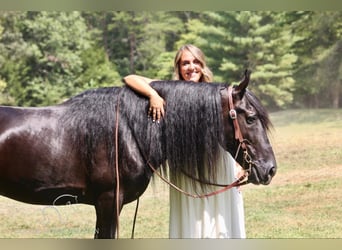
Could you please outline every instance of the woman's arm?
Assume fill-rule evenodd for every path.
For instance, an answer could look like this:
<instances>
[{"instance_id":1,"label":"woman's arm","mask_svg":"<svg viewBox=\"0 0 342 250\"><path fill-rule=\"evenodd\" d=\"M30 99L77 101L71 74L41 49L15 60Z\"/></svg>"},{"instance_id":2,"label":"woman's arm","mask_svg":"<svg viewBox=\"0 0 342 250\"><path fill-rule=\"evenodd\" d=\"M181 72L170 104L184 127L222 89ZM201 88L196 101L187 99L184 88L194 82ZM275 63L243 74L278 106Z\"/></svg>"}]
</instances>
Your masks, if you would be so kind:
<instances>
[{"instance_id":1,"label":"woman's arm","mask_svg":"<svg viewBox=\"0 0 342 250\"><path fill-rule=\"evenodd\" d=\"M125 77L124 78L124 82L131 88L135 91L149 98L150 105L148 113L149 117L151 114L152 116L153 121L157 120L158 121L163 117L165 112L164 109L164 105L165 103L163 98L159 96L159 95L150 85L150 83L154 80L152 79L137 75L129 75Z\"/></svg>"}]
</instances>

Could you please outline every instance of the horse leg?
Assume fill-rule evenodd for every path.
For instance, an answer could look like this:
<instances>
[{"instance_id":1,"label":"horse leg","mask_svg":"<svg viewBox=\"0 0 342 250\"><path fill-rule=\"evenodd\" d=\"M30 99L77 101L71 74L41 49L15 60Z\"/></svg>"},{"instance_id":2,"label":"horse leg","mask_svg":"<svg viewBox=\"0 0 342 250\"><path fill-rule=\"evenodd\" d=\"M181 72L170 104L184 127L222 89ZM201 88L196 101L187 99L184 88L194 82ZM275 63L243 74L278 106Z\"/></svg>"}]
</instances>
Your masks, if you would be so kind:
<instances>
[{"instance_id":1,"label":"horse leg","mask_svg":"<svg viewBox=\"0 0 342 250\"><path fill-rule=\"evenodd\" d=\"M95 234L94 238L104 239L115 238L116 229L117 225L117 215L116 198L113 191L109 191L100 194L97 199L95 204L96 216L96 225ZM120 209L121 211L122 204L120 204Z\"/></svg>"}]
</instances>

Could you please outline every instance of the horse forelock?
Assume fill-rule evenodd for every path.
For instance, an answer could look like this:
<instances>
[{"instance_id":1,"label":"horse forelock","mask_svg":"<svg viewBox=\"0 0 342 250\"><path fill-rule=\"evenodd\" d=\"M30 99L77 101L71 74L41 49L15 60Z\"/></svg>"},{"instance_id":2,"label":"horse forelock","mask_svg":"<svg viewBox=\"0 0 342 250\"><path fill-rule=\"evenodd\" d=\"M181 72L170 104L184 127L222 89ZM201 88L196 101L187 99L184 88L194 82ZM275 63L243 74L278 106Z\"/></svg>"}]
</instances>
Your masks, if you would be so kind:
<instances>
[{"instance_id":1,"label":"horse forelock","mask_svg":"<svg viewBox=\"0 0 342 250\"><path fill-rule=\"evenodd\" d=\"M251 91L247 90L245 93L245 97L246 99L249 103L251 105L254 107L257 113L262 125L265 130L269 131L273 126L269 117L269 115L266 109L262 104L261 102Z\"/></svg>"}]
</instances>

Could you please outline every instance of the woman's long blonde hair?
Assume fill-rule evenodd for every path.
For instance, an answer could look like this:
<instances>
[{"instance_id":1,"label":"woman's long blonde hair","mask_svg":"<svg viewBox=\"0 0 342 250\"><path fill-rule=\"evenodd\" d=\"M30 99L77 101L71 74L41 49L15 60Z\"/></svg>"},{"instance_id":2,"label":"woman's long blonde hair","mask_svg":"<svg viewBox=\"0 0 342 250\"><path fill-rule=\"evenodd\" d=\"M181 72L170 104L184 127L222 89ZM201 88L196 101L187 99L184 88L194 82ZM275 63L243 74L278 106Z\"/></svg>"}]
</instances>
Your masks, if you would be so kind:
<instances>
[{"instance_id":1,"label":"woman's long blonde hair","mask_svg":"<svg viewBox=\"0 0 342 250\"><path fill-rule=\"evenodd\" d=\"M183 46L177 51L174 61L174 68L173 79L176 80L184 80L181 75L179 69L180 65L180 61L182 54L185 50L189 51L201 64L202 68L202 75L199 81L202 82L212 82L213 80L213 75L211 70L207 67L204 54L199 48L191 44L187 44Z\"/></svg>"}]
</instances>

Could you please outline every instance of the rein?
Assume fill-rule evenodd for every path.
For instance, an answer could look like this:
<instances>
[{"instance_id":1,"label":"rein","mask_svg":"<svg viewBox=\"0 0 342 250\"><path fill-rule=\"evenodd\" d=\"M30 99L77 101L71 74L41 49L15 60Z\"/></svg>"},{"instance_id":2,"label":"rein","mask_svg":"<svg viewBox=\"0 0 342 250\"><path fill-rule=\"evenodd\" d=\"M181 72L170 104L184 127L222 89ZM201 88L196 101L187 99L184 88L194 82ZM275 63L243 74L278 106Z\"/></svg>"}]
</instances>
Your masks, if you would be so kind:
<instances>
[{"instance_id":1,"label":"rein","mask_svg":"<svg viewBox=\"0 0 342 250\"><path fill-rule=\"evenodd\" d=\"M122 90L121 90L118 96L117 101L116 113L115 130L115 151L116 149L115 156L115 165L116 185L116 213L117 223L116 228L117 238L119 238L119 226L120 206L120 182L119 169L118 150L118 140L119 120L119 113L120 95Z\"/></svg>"},{"instance_id":2,"label":"rein","mask_svg":"<svg viewBox=\"0 0 342 250\"><path fill-rule=\"evenodd\" d=\"M155 173L166 183L171 187L183 194L190 197L195 198L205 198L219 194L234 187L240 186L246 184L244 181L245 180L247 176L245 175L242 176L234 182L228 185L226 185L222 188L220 189L209 193L197 195L198 194L192 194L180 188L165 178L148 162L147 163L149 166L153 171ZM212 185L219 185L217 184L209 184Z\"/></svg>"}]
</instances>

